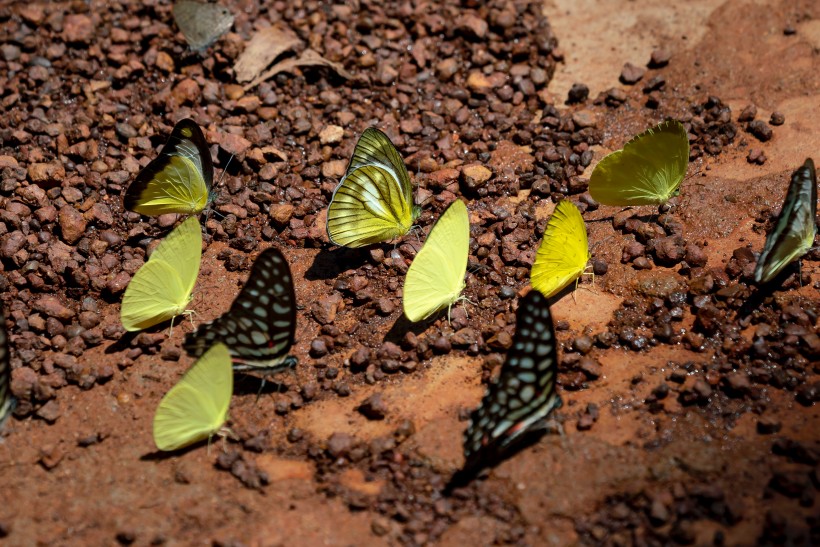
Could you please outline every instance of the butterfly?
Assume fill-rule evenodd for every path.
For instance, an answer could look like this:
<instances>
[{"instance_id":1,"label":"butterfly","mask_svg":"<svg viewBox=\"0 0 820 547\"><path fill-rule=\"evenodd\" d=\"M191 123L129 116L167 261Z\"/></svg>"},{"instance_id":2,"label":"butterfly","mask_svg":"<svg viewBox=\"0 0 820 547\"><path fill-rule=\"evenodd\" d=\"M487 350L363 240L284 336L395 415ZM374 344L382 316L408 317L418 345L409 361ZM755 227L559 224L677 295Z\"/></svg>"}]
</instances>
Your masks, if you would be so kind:
<instances>
[{"instance_id":1,"label":"butterfly","mask_svg":"<svg viewBox=\"0 0 820 547\"><path fill-rule=\"evenodd\" d=\"M412 185L404 162L389 138L381 131L372 127L365 130L357 143L346 173L333 193L327 215L327 230L331 243L342 246L357 247L390 240L407 234L420 213L420 207L413 205Z\"/></svg>"},{"instance_id":2,"label":"butterfly","mask_svg":"<svg viewBox=\"0 0 820 547\"><path fill-rule=\"evenodd\" d=\"M679 121L669 120L643 132L629 141L624 147L605 156L595 167L589 181L589 191L593 199L605 205L625 206L634 205L661 205L679 194L679 188L688 168L689 150L689 143L686 130Z\"/></svg>"},{"instance_id":3,"label":"butterfly","mask_svg":"<svg viewBox=\"0 0 820 547\"><path fill-rule=\"evenodd\" d=\"M553 296L582 274L590 257L586 228L579 209L571 201L563 200L558 203L545 231L541 244L538 249L531 273L531 285L547 297Z\"/></svg>"},{"instance_id":4,"label":"butterfly","mask_svg":"<svg viewBox=\"0 0 820 547\"><path fill-rule=\"evenodd\" d=\"M172 451L211 437L221 431L227 418L233 387L233 375L229 351L225 345L218 342L193 364L176 385L171 388L162 399L155 414L153 424L153 438L158 449L164 451Z\"/></svg>"},{"instance_id":5,"label":"butterfly","mask_svg":"<svg viewBox=\"0 0 820 547\"><path fill-rule=\"evenodd\" d=\"M297 360L287 353L295 340L296 314L296 302L292 275L286 259L277 248L269 248L262 252L255 262L245 285L230 307L229 311L210 323L201 325L196 331L187 335L184 346L187 352L194 357L200 356L213 342L222 342L228 347L234 362L234 370L276 371L294 366Z\"/></svg>"},{"instance_id":6,"label":"butterfly","mask_svg":"<svg viewBox=\"0 0 820 547\"><path fill-rule=\"evenodd\" d=\"M168 213L193 214L201 212L215 197L212 188L214 170L211 156L201 128L192 119L183 119L177 123L159 155L142 170L127 190L124 199L124 207L128 210L151 216L156 216Z\"/></svg>"},{"instance_id":7,"label":"butterfly","mask_svg":"<svg viewBox=\"0 0 820 547\"><path fill-rule=\"evenodd\" d=\"M0 305L0 429L13 411L16 403L11 391L11 367L7 336L5 325L5 315L3 312L2 305Z\"/></svg>"},{"instance_id":8,"label":"butterfly","mask_svg":"<svg viewBox=\"0 0 820 547\"><path fill-rule=\"evenodd\" d=\"M543 428L547 416L563 404L555 389L557 370L556 342L547 298L537 291L530 291L520 302L516 317L516 333L497 380L489 385L480 405L471 413L469 425L464 434L464 453L466 462L462 470L465 475L475 472L481 468L495 463L527 433Z\"/></svg>"},{"instance_id":9,"label":"butterfly","mask_svg":"<svg viewBox=\"0 0 820 547\"><path fill-rule=\"evenodd\" d=\"M413 323L427 318L446 306L449 309L458 299L465 286L464 278L466 271L469 249L469 235L470 229L467 208L461 200L455 200L445 211L432 228L425 243L416 256L407 272L403 292L403 307L406 317Z\"/></svg>"},{"instance_id":10,"label":"butterfly","mask_svg":"<svg viewBox=\"0 0 820 547\"><path fill-rule=\"evenodd\" d=\"M757 283L770 281L786 266L808 252L812 246L817 231L816 222L817 200L817 183L815 167L812 159L808 158L801 167L793 173L781 213L774 229L767 235L763 250L758 260L755 271L755 279Z\"/></svg>"},{"instance_id":11,"label":"butterfly","mask_svg":"<svg viewBox=\"0 0 820 547\"><path fill-rule=\"evenodd\" d=\"M155 249L148 260L136 273L126 288L121 307L121 322L127 331L138 331L170 319L184 312L190 300L200 267L202 247L202 238L200 225L197 217L189 217L172 231Z\"/></svg>"},{"instance_id":12,"label":"butterfly","mask_svg":"<svg viewBox=\"0 0 820 547\"><path fill-rule=\"evenodd\" d=\"M226 7L212 3L206 3L189 0L178 0L173 7L173 15L176 23L192 50L200 53L206 49L231 28L234 22L234 15Z\"/></svg>"}]
</instances>

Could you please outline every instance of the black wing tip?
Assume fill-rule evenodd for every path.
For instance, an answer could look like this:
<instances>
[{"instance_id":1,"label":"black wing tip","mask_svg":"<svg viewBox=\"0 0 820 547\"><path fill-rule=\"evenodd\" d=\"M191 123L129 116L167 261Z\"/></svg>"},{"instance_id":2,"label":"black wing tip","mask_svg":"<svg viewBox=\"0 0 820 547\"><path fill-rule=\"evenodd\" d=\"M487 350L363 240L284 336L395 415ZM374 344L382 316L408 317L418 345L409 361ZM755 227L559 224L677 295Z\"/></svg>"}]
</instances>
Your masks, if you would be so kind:
<instances>
[{"instance_id":1,"label":"black wing tip","mask_svg":"<svg viewBox=\"0 0 820 547\"><path fill-rule=\"evenodd\" d=\"M812 180L816 180L816 173L814 161L811 157L807 157L802 166L794 173L796 174L803 170L808 170L808 175Z\"/></svg>"}]
</instances>

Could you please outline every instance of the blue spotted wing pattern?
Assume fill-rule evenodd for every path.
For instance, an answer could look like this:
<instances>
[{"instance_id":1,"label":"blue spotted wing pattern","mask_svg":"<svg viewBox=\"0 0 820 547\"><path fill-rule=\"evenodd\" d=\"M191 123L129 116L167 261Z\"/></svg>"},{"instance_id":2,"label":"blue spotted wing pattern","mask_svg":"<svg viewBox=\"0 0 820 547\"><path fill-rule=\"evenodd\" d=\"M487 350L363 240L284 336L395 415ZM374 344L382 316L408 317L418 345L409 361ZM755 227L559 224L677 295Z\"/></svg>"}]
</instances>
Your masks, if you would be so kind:
<instances>
[{"instance_id":1,"label":"blue spotted wing pattern","mask_svg":"<svg viewBox=\"0 0 820 547\"><path fill-rule=\"evenodd\" d=\"M269 373L291 367L296 364L296 359L287 354L295 339L296 314L295 297L292 275L286 259L277 248L269 248L261 253L254 264L245 285L227 312L212 322L202 325L194 332L187 335L184 346L187 352L194 357L200 357L214 342L222 342L229 348L234 364L234 371L257 371Z\"/></svg>"},{"instance_id":2,"label":"blue spotted wing pattern","mask_svg":"<svg viewBox=\"0 0 820 547\"><path fill-rule=\"evenodd\" d=\"M496 463L511 446L525 434L543 427L545 419L551 412L562 404L555 388L557 364L555 337L547 299L539 291L531 290L520 302L517 316L515 337L496 382L490 384L480 406L473 411L464 439L465 465L462 472L468 472Z\"/></svg>"}]
</instances>

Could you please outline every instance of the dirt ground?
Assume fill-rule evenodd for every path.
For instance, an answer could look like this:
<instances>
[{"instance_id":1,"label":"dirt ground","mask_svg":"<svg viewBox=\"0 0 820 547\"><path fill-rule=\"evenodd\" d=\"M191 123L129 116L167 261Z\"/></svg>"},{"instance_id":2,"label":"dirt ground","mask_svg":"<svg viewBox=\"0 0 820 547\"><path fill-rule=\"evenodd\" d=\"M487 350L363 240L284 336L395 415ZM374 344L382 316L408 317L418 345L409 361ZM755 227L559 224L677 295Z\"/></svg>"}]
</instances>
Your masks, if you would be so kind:
<instances>
[{"instance_id":1,"label":"dirt ground","mask_svg":"<svg viewBox=\"0 0 820 547\"><path fill-rule=\"evenodd\" d=\"M775 292L755 289L750 271L795 168L820 151L820 7L813 1L608 2L549 0L544 5L524 3L354 3L338 10L317 2L275 3L266 11L249 1L223 2L238 16L232 31L201 57L187 51L166 2L6 3L0 7L0 98L5 112L0 127L2 297L12 346L13 388L21 403L0 437L0 535L4 544L331 545L820 544L820 422L819 253L813 250ZM299 303L295 370L260 392L257 380L238 376L229 425L239 439L166 454L155 450L150 424L158 402L192 361L179 349L189 324L130 337L118 328L121 272L133 273L152 237L165 233L174 219L149 220L121 211L121 191L151 158L174 121L189 114L202 124L221 169L235 151L212 216L194 301L198 321L212 319L227 309L258 251L277 244L291 262ZM505 352L493 339L513 328L514 297L527 285L529 261L558 195L582 203L593 256L607 271L552 303L558 333L562 433L547 435L448 496L444 485L461 464L464 421ZM375 122L389 131L428 201L420 222L426 230L452 194L465 196L473 224L467 314L411 326L401 319L401 279L416 248L412 242L360 251L333 249L323 242L324 209L361 129ZM649 209L629 212L590 203L585 184L597 159L666 116L684 120L695 139L690 171L677 206L665 220ZM355 75L350 81L323 70L280 75L247 93L237 89L229 68L254 30L281 18L314 48ZM651 69L634 86L618 82L625 62L645 68L655 50L667 51L669 64ZM755 121L784 116L765 141L749 131L748 105L756 107ZM487 187L465 187L463 167L477 163L492 168ZM83 255L86 277L57 269L51 254L65 248L69 261ZM368 419L357 407L374 394L384 402L384 419ZM492 84L495 74L528 64L524 83ZM341 143L320 143L321 129L337 124L345 130ZM576 82L589 86L589 99L566 105L567 94ZM82 212L84 232L72 239L70 210ZM677 261L663 258L660 239L682 249ZM467 79L472 67L490 80L491 92ZM504 7L518 9L520 18L504 28ZM50 292L72 313L42 305ZM539 42L547 39L546 20L557 39L557 50ZM522 34L503 45L501 28ZM28 243L9 249L17 229ZM288 160L274 160L266 145L280 150ZM535 67L553 77L535 84ZM519 42L531 48L523 53L505 51ZM658 75L665 84L643 91Z\"/></svg>"}]
</instances>

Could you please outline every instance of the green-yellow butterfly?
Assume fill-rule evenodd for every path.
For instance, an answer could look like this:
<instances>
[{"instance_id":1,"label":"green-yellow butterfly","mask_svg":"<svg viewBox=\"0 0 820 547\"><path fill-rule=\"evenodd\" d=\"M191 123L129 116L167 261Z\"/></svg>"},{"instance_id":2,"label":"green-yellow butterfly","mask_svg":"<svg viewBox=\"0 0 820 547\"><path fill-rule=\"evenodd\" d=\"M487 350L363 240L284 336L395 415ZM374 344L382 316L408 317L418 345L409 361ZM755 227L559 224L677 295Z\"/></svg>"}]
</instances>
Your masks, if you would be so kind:
<instances>
[{"instance_id":1,"label":"green-yellow butterfly","mask_svg":"<svg viewBox=\"0 0 820 547\"><path fill-rule=\"evenodd\" d=\"M546 297L552 297L582 274L590 257L586 228L579 209L571 201L563 200L558 203L546 228L531 271L531 285Z\"/></svg>"},{"instance_id":2,"label":"green-yellow butterfly","mask_svg":"<svg viewBox=\"0 0 820 547\"><path fill-rule=\"evenodd\" d=\"M179 381L162 399L157 409L153 423L153 433L154 441L158 449L164 451L172 451L211 437L222 429L227 418L233 387L233 374L230 354L225 344L217 343L195 362Z\"/></svg>"},{"instance_id":3,"label":"green-yellow butterfly","mask_svg":"<svg viewBox=\"0 0 820 547\"><path fill-rule=\"evenodd\" d=\"M411 321L416 322L429 317L442 308L452 306L458 299L465 286L464 276L466 272L469 250L469 235L470 229L467 209L463 201L457 200L451 204L432 228L425 243L413 261L406 275L403 293L403 307L406 317Z\"/></svg>"},{"instance_id":4,"label":"green-yellow butterfly","mask_svg":"<svg viewBox=\"0 0 820 547\"><path fill-rule=\"evenodd\" d=\"M793 174L780 216L774 229L767 236L763 250L758 260L755 272L755 281L759 283L771 281L785 267L808 252L812 247L816 233L817 183L815 167L812 159L808 158Z\"/></svg>"},{"instance_id":5,"label":"green-yellow butterfly","mask_svg":"<svg viewBox=\"0 0 820 547\"><path fill-rule=\"evenodd\" d=\"M689 144L686 130L680 122L673 120L668 120L636 136L621 149L608 154L595 167L589 180L589 191L592 197L601 204L619 206L661 205L679 194L679 188L688 168Z\"/></svg>"},{"instance_id":6,"label":"green-yellow butterfly","mask_svg":"<svg viewBox=\"0 0 820 547\"><path fill-rule=\"evenodd\" d=\"M168 213L193 214L201 212L214 198L212 188L214 168L208 147L200 127L192 119L183 119L177 123L159 155L142 170L126 191L124 205L127 210L150 216L156 216Z\"/></svg>"},{"instance_id":7,"label":"green-yellow butterfly","mask_svg":"<svg viewBox=\"0 0 820 547\"><path fill-rule=\"evenodd\" d=\"M350 247L358 247L390 240L404 235L409 231L420 212L420 208L413 205L412 185L404 162L389 138L381 131L372 127L365 130L357 143L345 175L335 190L328 208L327 229L330 240L333 244Z\"/></svg>"},{"instance_id":8,"label":"green-yellow butterfly","mask_svg":"<svg viewBox=\"0 0 820 547\"><path fill-rule=\"evenodd\" d=\"M202 240L200 224L196 217L189 217L169 234L155 249L148 260L136 273L126 289L121 308L121 322L127 331L138 331L170 319L186 311L198 274L201 260Z\"/></svg>"}]
</instances>

